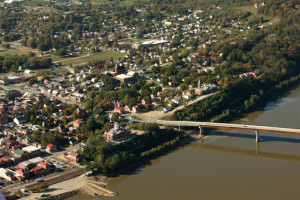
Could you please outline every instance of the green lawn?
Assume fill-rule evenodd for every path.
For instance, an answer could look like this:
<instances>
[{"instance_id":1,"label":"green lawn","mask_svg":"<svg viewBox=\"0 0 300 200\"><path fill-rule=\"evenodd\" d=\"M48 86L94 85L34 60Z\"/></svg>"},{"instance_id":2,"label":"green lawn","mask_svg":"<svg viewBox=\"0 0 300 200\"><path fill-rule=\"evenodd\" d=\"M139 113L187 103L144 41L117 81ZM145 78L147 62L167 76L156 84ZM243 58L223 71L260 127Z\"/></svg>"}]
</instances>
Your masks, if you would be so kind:
<instances>
[{"instance_id":1,"label":"green lawn","mask_svg":"<svg viewBox=\"0 0 300 200\"><path fill-rule=\"evenodd\" d=\"M114 60L118 60L119 58L123 58L125 54L117 52L106 50L96 54L92 54L88 56L84 56L72 58L67 58L60 61L60 60L55 61L58 63L59 62L63 65L68 65L72 64L73 65L78 64L87 63L92 60L110 60L112 57Z\"/></svg>"},{"instance_id":2,"label":"green lawn","mask_svg":"<svg viewBox=\"0 0 300 200\"><path fill-rule=\"evenodd\" d=\"M246 12L247 11L248 11L254 14L257 14L257 8L256 8L252 5L246 5L248 6L242 6L237 8L240 10L242 10Z\"/></svg>"},{"instance_id":3,"label":"green lawn","mask_svg":"<svg viewBox=\"0 0 300 200\"><path fill-rule=\"evenodd\" d=\"M26 0L22 2L23 5L30 6L34 6L42 4L46 2L48 2L48 0Z\"/></svg>"},{"instance_id":4,"label":"green lawn","mask_svg":"<svg viewBox=\"0 0 300 200\"><path fill-rule=\"evenodd\" d=\"M3 56L11 54L18 54L16 55L28 54L30 51L35 52L31 50L19 49L13 48L7 49L1 48L0 51L0 56Z\"/></svg>"}]
</instances>

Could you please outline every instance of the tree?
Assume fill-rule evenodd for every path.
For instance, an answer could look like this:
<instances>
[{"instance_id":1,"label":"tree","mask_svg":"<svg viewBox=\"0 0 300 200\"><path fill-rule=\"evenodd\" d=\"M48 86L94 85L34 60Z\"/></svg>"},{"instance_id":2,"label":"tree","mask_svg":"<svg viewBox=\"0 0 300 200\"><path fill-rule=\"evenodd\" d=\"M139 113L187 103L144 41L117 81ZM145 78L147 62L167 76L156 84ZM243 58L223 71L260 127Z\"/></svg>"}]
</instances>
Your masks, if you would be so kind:
<instances>
[{"instance_id":1,"label":"tree","mask_svg":"<svg viewBox=\"0 0 300 200\"><path fill-rule=\"evenodd\" d=\"M135 60L135 64L140 65L143 63L143 58L138 58Z\"/></svg>"},{"instance_id":2,"label":"tree","mask_svg":"<svg viewBox=\"0 0 300 200\"><path fill-rule=\"evenodd\" d=\"M91 110L93 107L93 102L90 100L88 100L84 102L84 108L87 110Z\"/></svg>"},{"instance_id":3,"label":"tree","mask_svg":"<svg viewBox=\"0 0 300 200\"><path fill-rule=\"evenodd\" d=\"M86 123L86 129L90 131L93 131L96 127L96 122L94 118L90 117L90 119L89 117Z\"/></svg>"}]
</instances>

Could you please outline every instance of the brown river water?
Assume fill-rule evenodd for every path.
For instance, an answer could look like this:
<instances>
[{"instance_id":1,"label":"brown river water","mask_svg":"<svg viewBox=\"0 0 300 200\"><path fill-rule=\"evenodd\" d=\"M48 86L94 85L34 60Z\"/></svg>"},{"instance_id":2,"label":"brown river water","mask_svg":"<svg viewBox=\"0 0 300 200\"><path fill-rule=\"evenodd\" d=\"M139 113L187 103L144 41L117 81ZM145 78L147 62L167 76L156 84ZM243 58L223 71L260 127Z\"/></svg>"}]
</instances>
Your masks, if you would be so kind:
<instances>
[{"instance_id":1,"label":"brown river water","mask_svg":"<svg viewBox=\"0 0 300 200\"><path fill-rule=\"evenodd\" d=\"M108 188L118 192L118 196L111 200L148 200L152 199L173 200L196 200L205 199L212 200L225 199L232 200L261 199L300 200L300 136L276 133L261 133L260 142L257 146L255 139L255 134L249 131L231 130L215 130L210 132L208 136L203 139L194 142L151 161L150 163L140 167L134 171L129 175L123 175L109 180ZM264 125L293 128L300 128L300 86L286 94L267 104L264 109L246 115L240 120L232 122L237 123ZM68 200L94 199L100 199L84 195L77 195Z\"/></svg>"}]
</instances>

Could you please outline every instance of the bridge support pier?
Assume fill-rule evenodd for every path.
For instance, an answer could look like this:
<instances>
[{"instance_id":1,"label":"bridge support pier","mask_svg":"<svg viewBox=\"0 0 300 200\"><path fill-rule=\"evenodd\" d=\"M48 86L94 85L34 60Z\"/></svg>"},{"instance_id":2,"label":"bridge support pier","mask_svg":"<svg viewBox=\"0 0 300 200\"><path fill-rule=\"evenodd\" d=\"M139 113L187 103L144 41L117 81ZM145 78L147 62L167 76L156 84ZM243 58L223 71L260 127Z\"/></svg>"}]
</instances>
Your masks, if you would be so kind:
<instances>
[{"instance_id":1,"label":"bridge support pier","mask_svg":"<svg viewBox=\"0 0 300 200\"><path fill-rule=\"evenodd\" d=\"M202 136L203 136L203 127L199 126L199 135Z\"/></svg>"},{"instance_id":2,"label":"bridge support pier","mask_svg":"<svg viewBox=\"0 0 300 200\"><path fill-rule=\"evenodd\" d=\"M178 127L179 131L181 131L181 127L179 125Z\"/></svg>"},{"instance_id":3,"label":"bridge support pier","mask_svg":"<svg viewBox=\"0 0 300 200\"><path fill-rule=\"evenodd\" d=\"M260 142L259 141L259 131L255 131L256 135L256 143Z\"/></svg>"}]
</instances>

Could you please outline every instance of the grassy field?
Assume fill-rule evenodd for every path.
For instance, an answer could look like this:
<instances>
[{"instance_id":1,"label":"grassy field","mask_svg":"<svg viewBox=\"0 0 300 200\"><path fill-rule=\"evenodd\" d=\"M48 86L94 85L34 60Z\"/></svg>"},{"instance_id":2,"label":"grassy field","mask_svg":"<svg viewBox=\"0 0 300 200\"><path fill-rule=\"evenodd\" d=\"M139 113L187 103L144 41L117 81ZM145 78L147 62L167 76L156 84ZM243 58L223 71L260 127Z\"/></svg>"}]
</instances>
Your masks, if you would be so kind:
<instances>
[{"instance_id":1,"label":"grassy field","mask_svg":"<svg viewBox=\"0 0 300 200\"><path fill-rule=\"evenodd\" d=\"M21 55L24 54L28 54L30 52L34 52L34 50L26 49L22 49L12 48L8 49L0 48L0 56L3 56L13 54Z\"/></svg>"},{"instance_id":2,"label":"grassy field","mask_svg":"<svg viewBox=\"0 0 300 200\"><path fill-rule=\"evenodd\" d=\"M42 4L46 2L48 2L48 0L26 0L22 2L23 5L30 6L34 6Z\"/></svg>"},{"instance_id":3,"label":"grassy field","mask_svg":"<svg viewBox=\"0 0 300 200\"><path fill-rule=\"evenodd\" d=\"M246 5L248 6L242 6L237 8L240 10L242 10L246 12L247 11L251 12L253 14L257 14L257 8L256 8L252 5Z\"/></svg>"},{"instance_id":4,"label":"grassy field","mask_svg":"<svg viewBox=\"0 0 300 200\"><path fill-rule=\"evenodd\" d=\"M119 1L115 0L112 1L108 0L91 0L90 2L93 4L102 4L111 3L118 2L128 5L134 4L135 0L117 0Z\"/></svg>"},{"instance_id":5,"label":"grassy field","mask_svg":"<svg viewBox=\"0 0 300 200\"><path fill-rule=\"evenodd\" d=\"M131 44L137 42L143 42L152 40L154 39L138 39L132 38L134 39L123 40L118 43L121 44Z\"/></svg>"},{"instance_id":6,"label":"grassy field","mask_svg":"<svg viewBox=\"0 0 300 200\"><path fill-rule=\"evenodd\" d=\"M56 63L60 63L63 65L68 65L72 64L73 65L87 63L92 60L110 60L112 57L114 60L118 60L119 58L123 58L125 54L117 52L106 50L96 54L87 55L79 57L62 59L63 60L56 60Z\"/></svg>"},{"instance_id":7,"label":"grassy field","mask_svg":"<svg viewBox=\"0 0 300 200\"><path fill-rule=\"evenodd\" d=\"M237 8L237 9L247 12L247 11L252 13L253 14L249 16L248 19L251 20L251 18L257 17L261 18L259 17L264 17L262 18L266 21L268 21L272 20L272 17L267 15L263 15L258 13L258 9L256 8L252 5L248 5L246 6L242 6Z\"/></svg>"}]
</instances>

